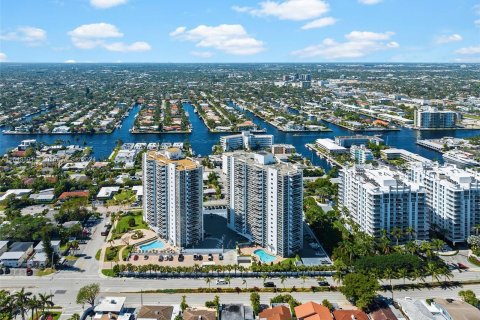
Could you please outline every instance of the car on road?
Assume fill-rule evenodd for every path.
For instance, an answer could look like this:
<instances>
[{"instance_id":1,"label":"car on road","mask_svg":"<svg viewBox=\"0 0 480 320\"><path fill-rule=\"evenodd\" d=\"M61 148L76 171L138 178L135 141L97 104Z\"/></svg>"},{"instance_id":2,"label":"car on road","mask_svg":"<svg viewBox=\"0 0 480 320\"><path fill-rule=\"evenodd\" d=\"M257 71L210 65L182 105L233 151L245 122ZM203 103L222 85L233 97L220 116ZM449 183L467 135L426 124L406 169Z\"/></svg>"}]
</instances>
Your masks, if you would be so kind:
<instances>
[{"instance_id":1,"label":"car on road","mask_svg":"<svg viewBox=\"0 0 480 320\"><path fill-rule=\"evenodd\" d=\"M458 263L458 268L461 270L465 270L469 269L469 267L461 263Z\"/></svg>"},{"instance_id":2,"label":"car on road","mask_svg":"<svg viewBox=\"0 0 480 320\"><path fill-rule=\"evenodd\" d=\"M228 283L226 280L222 279L217 279L216 281L216 285L227 285Z\"/></svg>"},{"instance_id":3,"label":"car on road","mask_svg":"<svg viewBox=\"0 0 480 320\"><path fill-rule=\"evenodd\" d=\"M319 281L318 284L320 286L329 286L330 284L326 281Z\"/></svg>"},{"instance_id":4,"label":"car on road","mask_svg":"<svg viewBox=\"0 0 480 320\"><path fill-rule=\"evenodd\" d=\"M275 287L275 284L272 282L265 282L264 285L265 289L266 288L272 287L271 288Z\"/></svg>"}]
</instances>

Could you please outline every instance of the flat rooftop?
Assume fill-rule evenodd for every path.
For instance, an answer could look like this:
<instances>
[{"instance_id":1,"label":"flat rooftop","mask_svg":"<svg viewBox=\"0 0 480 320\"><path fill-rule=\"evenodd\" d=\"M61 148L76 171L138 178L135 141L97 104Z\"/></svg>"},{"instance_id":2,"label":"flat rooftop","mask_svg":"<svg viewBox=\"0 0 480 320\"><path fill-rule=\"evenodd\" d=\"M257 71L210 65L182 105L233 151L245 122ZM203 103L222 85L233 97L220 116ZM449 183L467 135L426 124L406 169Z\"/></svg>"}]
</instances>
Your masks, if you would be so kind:
<instances>
[{"instance_id":1,"label":"flat rooftop","mask_svg":"<svg viewBox=\"0 0 480 320\"><path fill-rule=\"evenodd\" d=\"M168 158L165 154L160 152L154 151L148 151L147 154L147 160L155 160L158 164L163 165L165 166L169 164L173 164L176 165L176 169L181 171L182 170L192 170L198 168L199 166L196 162L189 158L179 159L177 160Z\"/></svg>"}]
</instances>

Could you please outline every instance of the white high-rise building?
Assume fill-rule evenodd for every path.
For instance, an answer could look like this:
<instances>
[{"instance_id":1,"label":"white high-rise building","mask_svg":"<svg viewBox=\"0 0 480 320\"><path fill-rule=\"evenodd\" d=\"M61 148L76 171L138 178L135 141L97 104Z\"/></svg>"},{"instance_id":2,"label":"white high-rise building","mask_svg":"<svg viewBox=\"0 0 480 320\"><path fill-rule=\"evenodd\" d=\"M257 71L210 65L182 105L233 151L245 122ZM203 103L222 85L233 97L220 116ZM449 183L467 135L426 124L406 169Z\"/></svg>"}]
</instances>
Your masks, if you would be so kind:
<instances>
[{"instance_id":1,"label":"white high-rise building","mask_svg":"<svg viewBox=\"0 0 480 320\"><path fill-rule=\"evenodd\" d=\"M427 198L427 205L429 210L431 226L437 229L449 240L455 243L465 242L469 235L474 233L473 228L480 223L480 181L473 174L452 165L441 166L437 164L428 165L426 164L416 163L411 165L409 171L410 179L415 182L423 184L425 187Z\"/></svg>"},{"instance_id":2,"label":"white high-rise building","mask_svg":"<svg viewBox=\"0 0 480 320\"><path fill-rule=\"evenodd\" d=\"M230 151L242 149L254 150L271 148L274 140L273 135L265 134L253 134L248 131L243 131L242 133L233 135L224 136L220 137L220 143L222 147L223 151Z\"/></svg>"},{"instance_id":3,"label":"white high-rise building","mask_svg":"<svg viewBox=\"0 0 480 320\"><path fill-rule=\"evenodd\" d=\"M228 226L252 241L266 248L275 254L284 257L291 256L303 248L303 171L290 164L276 163L272 154L264 152L254 153L239 151L223 154L223 170L227 178L227 198L229 206L228 219Z\"/></svg>"},{"instance_id":4,"label":"white high-rise building","mask_svg":"<svg viewBox=\"0 0 480 320\"><path fill-rule=\"evenodd\" d=\"M192 160L184 157L180 149L176 148L169 148L165 152L149 151L143 155L144 198L143 200L144 218L150 227L158 233L160 237L178 247L190 247L203 240L203 167Z\"/></svg>"},{"instance_id":5,"label":"white high-rise building","mask_svg":"<svg viewBox=\"0 0 480 320\"><path fill-rule=\"evenodd\" d=\"M387 167L374 168L370 165L356 165L352 167L346 167L340 171L339 204L347 209L351 218L357 223L364 232L376 237L381 236L383 230L390 234L395 227L404 231L410 227L414 229L416 239L428 239L428 226L425 191L419 184L408 181L407 176L402 176L400 172L393 171Z\"/></svg>"}]
</instances>

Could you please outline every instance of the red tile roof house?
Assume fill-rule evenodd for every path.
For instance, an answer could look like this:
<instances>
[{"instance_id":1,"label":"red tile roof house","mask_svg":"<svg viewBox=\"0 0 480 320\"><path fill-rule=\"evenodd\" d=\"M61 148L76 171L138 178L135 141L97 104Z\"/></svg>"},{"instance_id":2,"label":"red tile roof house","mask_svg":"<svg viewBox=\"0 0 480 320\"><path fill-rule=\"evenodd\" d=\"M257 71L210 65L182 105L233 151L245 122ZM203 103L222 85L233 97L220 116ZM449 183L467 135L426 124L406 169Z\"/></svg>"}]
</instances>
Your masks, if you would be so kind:
<instances>
[{"instance_id":1,"label":"red tile roof house","mask_svg":"<svg viewBox=\"0 0 480 320\"><path fill-rule=\"evenodd\" d=\"M83 191L80 191L64 192L59 196L58 200L63 201L68 200L66 199L74 198L89 197L89 191L87 190Z\"/></svg>"},{"instance_id":2,"label":"red tile roof house","mask_svg":"<svg viewBox=\"0 0 480 320\"><path fill-rule=\"evenodd\" d=\"M360 320L369 320L369 317L363 311L359 310L334 310L333 313L335 320L353 320L351 319Z\"/></svg>"},{"instance_id":3,"label":"red tile roof house","mask_svg":"<svg viewBox=\"0 0 480 320\"><path fill-rule=\"evenodd\" d=\"M309 302L296 307L295 308L295 313L298 320L334 320L334 319L328 308L322 305L313 302Z\"/></svg>"},{"instance_id":4,"label":"red tile roof house","mask_svg":"<svg viewBox=\"0 0 480 320\"><path fill-rule=\"evenodd\" d=\"M275 307L263 310L260 314L259 312L259 318L262 320L262 319L271 320L290 320L292 319L290 309L285 306L277 306Z\"/></svg>"}]
</instances>

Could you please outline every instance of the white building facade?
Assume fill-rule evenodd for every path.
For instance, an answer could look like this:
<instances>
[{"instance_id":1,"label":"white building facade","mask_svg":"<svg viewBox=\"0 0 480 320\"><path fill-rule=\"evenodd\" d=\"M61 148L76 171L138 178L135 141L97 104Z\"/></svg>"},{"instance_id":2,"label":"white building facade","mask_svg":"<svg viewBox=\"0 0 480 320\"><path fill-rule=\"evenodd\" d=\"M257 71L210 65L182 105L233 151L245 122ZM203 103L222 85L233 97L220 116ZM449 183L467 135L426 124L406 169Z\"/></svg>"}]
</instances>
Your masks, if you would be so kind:
<instances>
[{"instance_id":1,"label":"white building facade","mask_svg":"<svg viewBox=\"0 0 480 320\"><path fill-rule=\"evenodd\" d=\"M253 150L265 149L270 148L273 144L274 140L273 135L263 134L253 134L248 131L244 131L240 134L225 136L220 137L220 143L222 147L223 151L230 151L242 149Z\"/></svg>"},{"instance_id":2,"label":"white building facade","mask_svg":"<svg viewBox=\"0 0 480 320\"><path fill-rule=\"evenodd\" d=\"M427 203L432 227L440 231L449 240L455 243L461 242L465 242L469 235L474 234L473 228L480 223L480 181L471 173L451 165L441 166L437 164L431 165L417 163L411 165L409 170L410 180L425 185Z\"/></svg>"},{"instance_id":3,"label":"white building facade","mask_svg":"<svg viewBox=\"0 0 480 320\"><path fill-rule=\"evenodd\" d=\"M164 152L148 151L143 156L143 177L144 181L143 200L144 218L151 228L157 232L159 236L177 247L190 247L203 240L203 167L192 160L184 158L179 148L170 148Z\"/></svg>"},{"instance_id":4,"label":"white building facade","mask_svg":"<svg viewBox=\"0 0 480 320\"><path fill-rule=\"evenodd\" d=\"M390 234L395 227L404 231L410 227L415 229L415 239L428 239L428 225L425 190L420 185L408 181L407 177L401 176L399 172L393 171L386 167L374 168L370 165L356 165L352 167L346 167L340 171L339 198L340 206L348 209L349 215L360 227L363 231L375 237L380 237L383 229Z\"/></svg>"},{"instance_id":5,"label":"white building facade","mask_svg":"<svg viewBox=\"0 0 480 320\"><path fill-rule=\"evenodd\" d=\"M276 163L272 154L264 152L260 153L234 152L223 154L223 170L227 177L227 199L229 207L227 220L229 227L250 240L268 249L273 253L285 257L290 256L299 251L303 246L303 171L289 164Z\"/></svg>"}]
</instances>

